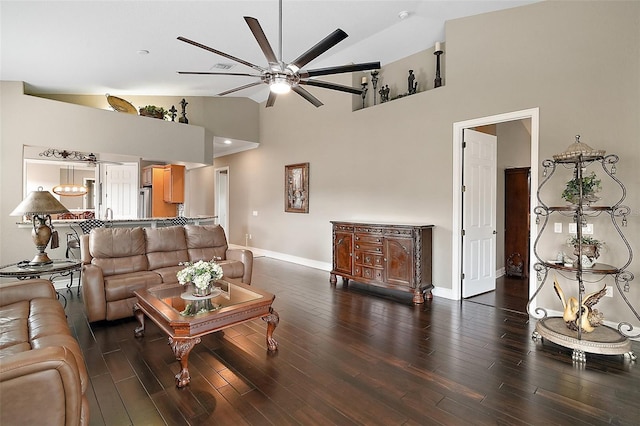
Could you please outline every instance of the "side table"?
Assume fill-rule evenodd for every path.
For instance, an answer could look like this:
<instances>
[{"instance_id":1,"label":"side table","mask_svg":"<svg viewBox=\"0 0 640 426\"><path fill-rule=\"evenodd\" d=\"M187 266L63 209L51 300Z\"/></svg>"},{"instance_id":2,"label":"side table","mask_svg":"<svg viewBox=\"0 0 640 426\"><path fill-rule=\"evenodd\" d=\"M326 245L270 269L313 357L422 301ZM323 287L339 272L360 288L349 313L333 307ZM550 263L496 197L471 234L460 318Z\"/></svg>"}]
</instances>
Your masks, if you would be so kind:
<instances>
[{"instance_id":1,"label":"side table","mask_svg":"<svg viewBox=\"0 0 640 426\"><path fill-rule=\"evenodd\" d=\"M77 260L67 259L54 259L52 263L39 266L33 266L28 264L28 262L19 262L6 265L0 267L0 277L5 278L14 278L20 280L41 278L43 276L49 276L49 280L53 283L54 279L59 277L72 276L74 272L79 272L81 268L81 262ZM57 295L64 299L64 306L66 309L67 300L65 296L56 291Z\"/></svg>"}]
</instances>

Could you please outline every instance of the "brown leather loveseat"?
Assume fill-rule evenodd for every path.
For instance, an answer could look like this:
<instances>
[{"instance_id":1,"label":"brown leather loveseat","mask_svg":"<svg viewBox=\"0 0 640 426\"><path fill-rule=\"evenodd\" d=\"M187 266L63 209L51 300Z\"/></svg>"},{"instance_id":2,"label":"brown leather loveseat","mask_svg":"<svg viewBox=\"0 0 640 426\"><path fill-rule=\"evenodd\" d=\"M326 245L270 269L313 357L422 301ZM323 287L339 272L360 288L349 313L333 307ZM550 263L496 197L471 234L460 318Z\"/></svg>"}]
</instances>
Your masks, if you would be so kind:
<instances>
[{"instance_id":1,"label":"brown leather loveseat","mask_svg":"<svg viewBox=\"0 0 640 426\"><path fill-rule=\"evenodd\" d=\"M81 256L83 264L82 277L82 290L88 321L113 320L133 316L133 307L136 301L133 291L162 284L177 283L176 273L184 266L178 266L180 262L204 260L215 260L221 265L225 277L238 279L247 284L251 283L253 256L252 251L241 249L229 249L223 228L218 225L187 225L162 228L95 228L90 234L81 236Z\"/></svg>"},{"instance_id":2,"label":"brown leather loveseat","mask_svg":"<svg viewBox=\"0 0 640 426\"><path fill-rule=\"evenodd\" d=\"M57 298L51 282L42 279L0 283L0 425L87 425L89 418L89 407L85 394L89 381L84 359L80 348L70 331L64 310Z\"/></svg>"}]
</instances>

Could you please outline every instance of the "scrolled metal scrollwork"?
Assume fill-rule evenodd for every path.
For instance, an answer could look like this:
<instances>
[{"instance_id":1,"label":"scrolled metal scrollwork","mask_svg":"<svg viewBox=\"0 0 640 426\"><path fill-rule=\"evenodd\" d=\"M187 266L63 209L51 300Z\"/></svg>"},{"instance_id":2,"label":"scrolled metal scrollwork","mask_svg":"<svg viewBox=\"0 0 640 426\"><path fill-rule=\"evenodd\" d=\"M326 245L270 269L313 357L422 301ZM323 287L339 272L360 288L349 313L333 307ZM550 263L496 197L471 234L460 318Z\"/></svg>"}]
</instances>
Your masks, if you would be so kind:
<instances>
[{"instance_id":1,"label":"scrolled metal scrollwork","mask_svg":"<svg viewBox=\"0 0 640 426\"><path fill-rule=\"evenodd\" d=\"M534 263L534 269L536 272L536 278L540 283L534 293L528 301L526 307L527 312L536 319L541 320L547 318L548 314L547 310L541 307L537 307L532 310L532 306L533 300L535 300L539 292L540 292L546 281L548 272L548 268L540 263Z\"/></svg>"},{"instance_id":2,"label":"scrolled metal scrollwork","mask_svg":"<svg viewBox=\"0 0 640 426\"><path fill-rule=\"evenodd\" d=\"M636 338L640 337L640 332L638 332L634 334L632 333L634 329L633 325L627 322L620 322L618 325L618 332L622 334L624 336L628 338Z\"/></svg>"}]
</instances>

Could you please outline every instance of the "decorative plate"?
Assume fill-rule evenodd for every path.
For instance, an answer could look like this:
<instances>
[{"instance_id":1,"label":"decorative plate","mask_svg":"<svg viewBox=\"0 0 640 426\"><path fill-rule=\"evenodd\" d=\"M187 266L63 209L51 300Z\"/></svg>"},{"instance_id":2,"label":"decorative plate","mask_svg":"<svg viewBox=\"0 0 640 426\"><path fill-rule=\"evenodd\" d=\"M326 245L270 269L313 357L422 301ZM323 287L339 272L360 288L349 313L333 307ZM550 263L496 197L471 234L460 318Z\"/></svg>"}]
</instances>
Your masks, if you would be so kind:
<instances>
[{"instance_id":1,"label":"decorative plate","mask_svg":"<svg viewBox=\"0 0 640 426\"><path fill-rule=\"evenodd\" d=\"M138 114L136 108L130 103L124 99L106 94L107 100L109 104L115 111L124 113L133 114Z\"/></svg>"}]
</instances>

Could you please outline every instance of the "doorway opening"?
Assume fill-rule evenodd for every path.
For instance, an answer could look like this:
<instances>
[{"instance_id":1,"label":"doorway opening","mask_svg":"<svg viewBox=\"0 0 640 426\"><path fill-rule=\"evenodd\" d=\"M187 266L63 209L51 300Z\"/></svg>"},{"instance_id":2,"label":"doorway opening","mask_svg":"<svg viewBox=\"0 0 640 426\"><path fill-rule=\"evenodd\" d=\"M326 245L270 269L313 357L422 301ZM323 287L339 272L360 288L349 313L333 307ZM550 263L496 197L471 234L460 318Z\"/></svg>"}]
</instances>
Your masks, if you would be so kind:
<instances>
[{"instance_id":1,"label":"doorway opening","mask_svg":"<svg viewBox=\"0 0 640 426\"><path fill-rule=\"evenodd\" d=\"M218 168L216 168L214 176L215 198L215 202L214 213L217 218L217 222L224 230L228 241L232 240L229 233L229 166Z\"/></svg>"},{"instance_id":2,"label":"doorway opening","mask_svg":"<svg viewBox=\"0 0 640 426\"><path fill-rule=\"evenodd\" d=\"M453 154L453 206L454 216L452 234L452 275L454 282L452 293L453 299L460 300L473 293L464 288L465 282L465 253L467 249L463 230L464 226L464 202L465 196L463 192L465 184L464 167L465 169L463 144L465 130L470 129L483 130L487 128L513 125L517 122L528 124L529 144L527 148L529 155L529 164L531 168L530 181L530 188L537 188L538 182L539 111L538 107L526 110L513 112L454 123ZM486 304L492 303L496 306L503 303L506 299L501 296L496 297L498 290L508 288L509 292L516 291L523 293L520 298L526 300L532 295L536 288L535 275L532 268L534 262L529 262L526 278L517 281L505 276L506 266L504 260L504 246L493 248L498 254L492 258L494 264L482 265L486 269L493 268L496 289L493 295L485 294L482 298L476 296ZM502 205L500 214L496 205L495 212L497 240L501 245L504 238L504 215L505 209ZM509 150L523 150L522 145L518 148L498 138L497 147L499 157L511 158L514 153ZM504 168L515 165L506 160L497 173L499 179L504 179ZM529 227L529 239L533 242L533 236L537 235L537 228L534 220ZM534 218L533 211L535 203L532 199L529 208L529 216ZM533 251L532 244L528 246L528 258L533 260ZM498 195L496 199L503 199L504 195Z\"/></svg>"}]
</instances>

